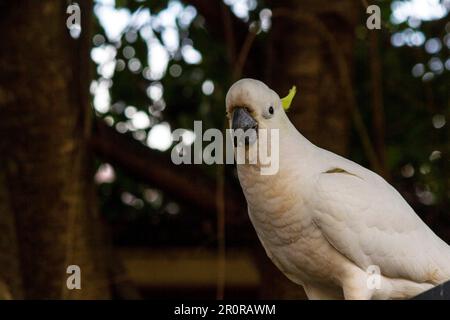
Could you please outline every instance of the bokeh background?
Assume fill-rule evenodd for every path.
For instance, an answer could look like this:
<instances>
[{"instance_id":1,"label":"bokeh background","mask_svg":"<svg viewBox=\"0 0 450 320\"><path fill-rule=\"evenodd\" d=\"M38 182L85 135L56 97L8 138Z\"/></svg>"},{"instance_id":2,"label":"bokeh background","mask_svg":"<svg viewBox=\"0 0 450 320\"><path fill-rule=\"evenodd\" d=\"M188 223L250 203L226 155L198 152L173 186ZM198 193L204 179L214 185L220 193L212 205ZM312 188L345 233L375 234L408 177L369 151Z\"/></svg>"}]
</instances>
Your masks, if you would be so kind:
<instances>
[{"instance_id":1,"label":"bokeh background","mask_svg":"<svg viewBox=\"0 0 450 320\"><path fill-rule=\"evenodd\" d=\"M283 97L294 84L299 89L288 117L309 140L376 171L396 187L426 223L444 240L450 242L449 78L450 74L450 0L398 0L394 1L256 0L80 0L81 25L66 29L67 7L76 2L59 0L0 0L0 166L0 298L107 299L198 298L306 298L301 288L289 282L267 259L247 216L245 203L233 165L174 165L170 158L173 129L184 128L183 141L189 146L198 138L193 131L194 120L201 120L204 128L225 128L224 97L231 83L246 76L263 80ZM82 290L66 290L67 265L81 266ZM366 8L373 3L381 7L381 30L368 30Z\"/></svg>"}]
</instances>

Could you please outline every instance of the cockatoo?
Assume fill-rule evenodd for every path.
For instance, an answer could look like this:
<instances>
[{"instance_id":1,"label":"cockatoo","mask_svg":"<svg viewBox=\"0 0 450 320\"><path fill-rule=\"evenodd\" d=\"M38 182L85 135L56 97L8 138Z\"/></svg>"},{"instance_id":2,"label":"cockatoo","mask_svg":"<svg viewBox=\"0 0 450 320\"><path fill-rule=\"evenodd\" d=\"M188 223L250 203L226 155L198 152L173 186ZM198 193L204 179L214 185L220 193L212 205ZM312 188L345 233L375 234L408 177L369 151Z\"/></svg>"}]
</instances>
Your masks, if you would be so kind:
<instances>
[{"instance_id":1,"label":"cockatoo","mask_svg":"<svg viewBox=\"0 0 450 320\"><path fill-rule=\"evenodd\" d=\"M292 98L292 91L285 101L262 82L254 79L242 79L233 84L226 96L226 107L229 124L232 129L279 129L279 169L275 175L262 175L260 162L237 164L238 177L247 201L249 217L268 256L273 262L289 279L303 287L309 299L405 299L416 295L450 278L450 247L425 224L397 191L380 176L354 162L314 145L298 132L288 118L284 109ZM253 141L247 141L246 152L258 145Z\"/></svg>"}]
</instances>

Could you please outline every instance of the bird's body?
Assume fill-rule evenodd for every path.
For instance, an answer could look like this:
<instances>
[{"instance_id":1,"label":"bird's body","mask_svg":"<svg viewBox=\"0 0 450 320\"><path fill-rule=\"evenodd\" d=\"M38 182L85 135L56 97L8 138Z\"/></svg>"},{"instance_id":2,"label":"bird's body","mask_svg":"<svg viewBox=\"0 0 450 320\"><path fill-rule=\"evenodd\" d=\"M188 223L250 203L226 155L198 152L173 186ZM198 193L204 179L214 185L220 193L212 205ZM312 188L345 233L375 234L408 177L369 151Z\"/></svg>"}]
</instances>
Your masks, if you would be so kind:
<instances>
[{"instance_id":1,"label":"bird's body","mask_svg":"<svg viewBox=\"0 0 450 320\"><path fill-rule=\"evenodd\" d=\"M303 137L291 123L281 107L279 96L260 81L244 78L231 87L227 96L227 109L230 114L239 106L245 107L258 123L258 128L279 129L279 171L273 175L261 175L259 164L237 164L238 176L247 201L249 215L261 242L272 261L291 281L303 286L309 298L314 299L342 298L351 299L395 299L408 298L450 279L450 247L432 232L395 189L375 173L351 161L316 146ZM275 109L272 116L260 116L269 104Z\"/></svg>"}]
</instances>

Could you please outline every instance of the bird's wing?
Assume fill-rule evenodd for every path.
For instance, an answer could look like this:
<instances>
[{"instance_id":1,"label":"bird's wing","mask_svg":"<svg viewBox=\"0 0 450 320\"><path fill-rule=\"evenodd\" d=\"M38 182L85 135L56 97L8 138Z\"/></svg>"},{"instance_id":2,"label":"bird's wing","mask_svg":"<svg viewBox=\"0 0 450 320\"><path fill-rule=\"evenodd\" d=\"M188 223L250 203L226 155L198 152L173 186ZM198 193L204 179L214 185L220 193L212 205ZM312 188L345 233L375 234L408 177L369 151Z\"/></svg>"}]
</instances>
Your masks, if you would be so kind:
<instances>
[{"instance_id":1,"label":"bird's wing","mask_svg":"<svg viewBox=\"0 0 450 320\"><path fill-rule=\"evenodd\" d=\"M450 262L450 251L448 246L434 234L416 214L398 192L381 178L374 174L358 175L344 169L335 168L318 174L313 196L315 201L308 201L314 216L314 221L324 234L327 239L337 250L365 271L369 266L374 265L379 267L384 276L407 279L419 282L439 282L442 272L443 264ZM450 266L445 266L447 273Z\"/></svg>"}]
</instances>

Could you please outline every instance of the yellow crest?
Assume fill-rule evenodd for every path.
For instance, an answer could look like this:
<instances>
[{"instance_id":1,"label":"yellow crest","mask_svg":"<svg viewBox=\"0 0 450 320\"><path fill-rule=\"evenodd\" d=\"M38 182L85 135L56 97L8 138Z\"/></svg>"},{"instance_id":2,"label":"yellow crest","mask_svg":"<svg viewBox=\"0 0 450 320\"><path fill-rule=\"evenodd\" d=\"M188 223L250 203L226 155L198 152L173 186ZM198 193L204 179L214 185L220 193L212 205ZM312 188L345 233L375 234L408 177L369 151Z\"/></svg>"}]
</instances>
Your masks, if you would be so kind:
<instances>
[{"instance_id":1,"label":"yellow crest","mask_svg":"<svg viewBox=\"0 0 450 320\"><path fill-rule=\"evenodd\" d=\"M285 97L281 99L282 106L285 111L286 111L289 109L293 99L296 94L296 86L294 85L289 91L288 95Z\"/></svg>"}]
</instances>

